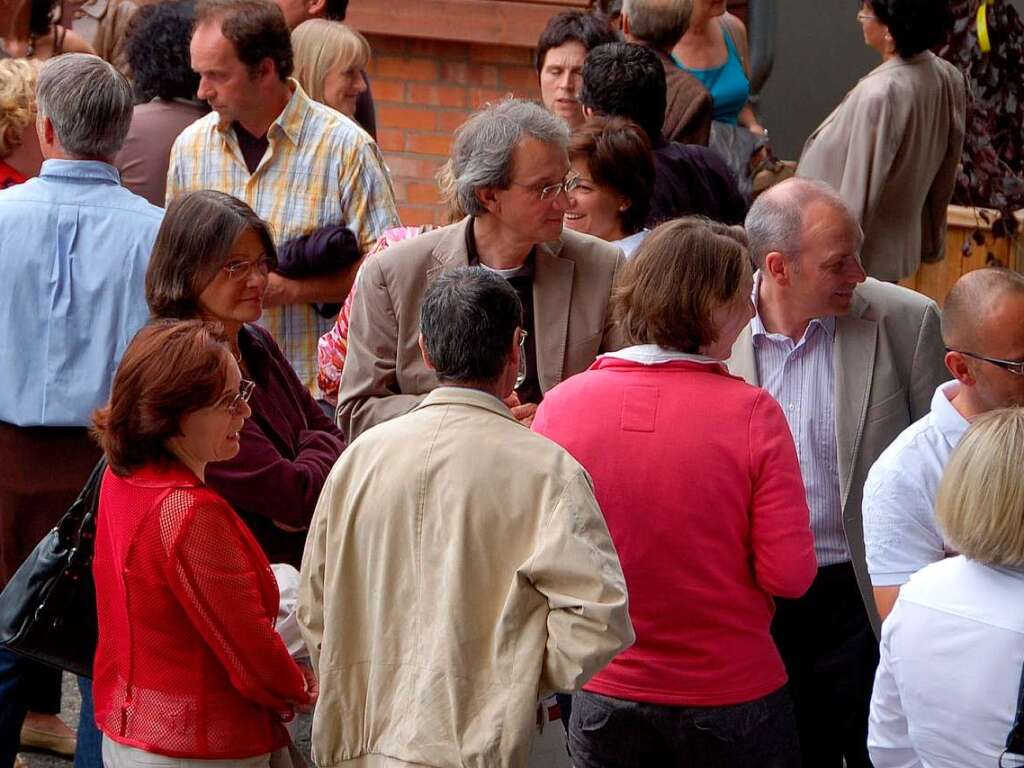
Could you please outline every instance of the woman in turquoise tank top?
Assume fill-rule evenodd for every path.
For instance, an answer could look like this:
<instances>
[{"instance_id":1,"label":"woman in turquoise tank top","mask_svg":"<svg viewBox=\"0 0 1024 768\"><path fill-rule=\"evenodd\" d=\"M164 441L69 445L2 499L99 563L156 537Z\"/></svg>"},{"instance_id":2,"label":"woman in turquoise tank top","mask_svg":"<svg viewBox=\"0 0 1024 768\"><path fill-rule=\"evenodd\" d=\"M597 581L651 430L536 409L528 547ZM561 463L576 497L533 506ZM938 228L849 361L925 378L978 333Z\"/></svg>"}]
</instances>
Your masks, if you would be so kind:
<instances>
[{"instance_id":1,"label":"woman in turquoise tank top","mask_svg":"<svg viewBox=\"0 0 1024 768\"><path fill-rule=\"evenodd\" d=\"M681 67L702 82L712 96L714 107L713 120L734 125L739 124L758 134L766 133L747 103L749 95L748 62L746 30L741 20L725 11L725 0L695 0L689 28L673 50L674 57Z\"/></svg>"}]
</instances>

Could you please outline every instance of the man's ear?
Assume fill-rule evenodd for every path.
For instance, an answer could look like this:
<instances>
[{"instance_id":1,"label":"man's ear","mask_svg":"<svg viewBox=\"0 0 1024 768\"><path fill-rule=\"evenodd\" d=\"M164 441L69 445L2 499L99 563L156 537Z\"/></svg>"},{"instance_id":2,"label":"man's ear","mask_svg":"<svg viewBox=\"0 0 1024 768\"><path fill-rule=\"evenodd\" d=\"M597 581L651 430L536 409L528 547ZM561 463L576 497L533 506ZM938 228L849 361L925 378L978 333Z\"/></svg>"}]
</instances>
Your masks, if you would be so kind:
<instances>
[{"instance_id":1,"label":"man's ear","mask_svg":"<svg viewBox=\"0 0 1024 768\"><path fill-rule=\"evenodd\" d=\"M427 368L432 371L436 371L436 366L432 363L425 346L425 342L421 333L418 337L418 345L421 352L421 355Z\"/></svg>"},{"instance_id":2,"label":"man's ear","mask_svg":"<svg viewBox=\"0 0 1024 768\"><path fill-rule=\"evenodd\" d=\"M944 361L947 368L953 377L958 381L965 386L974 386L977 382L970 365L964 355L958 352L952 351L948 351L945 356Z\"/></svg>"},{"instance_id":3,"label":"man's ear","mask_svg":"<svg viewBox=\"0 0 1024 768\"><path fill-rule=\"evenodd\" d=\"M327 4L327 0L306 0L306 4L307 14L311 17L318 18L323 16L326 12Z\"/></svg>"},{"instance_id":4,"label":"man's ear","mask_svg":"<svg viewBox=\"0 0 1024 768\"><path fill-rule=\"evenodd\" d=\"M593 108L589 107L590 106L583 105L583 112L586 119L590 119L596 114Z\"/></svg>"},{"instance_id":5,"label":"man's ear","mask_svg":"<svg viewBox=\"0 0 1024 768\"><path fill-rule=\"evenodd\" d=\"M623 36L632 42L631 37L631 25L627 13L623 11L620 14L619 19Z\"/></svg>"},{"instance_id":6,"label":"man's ear","mask_svg":"<svg viewBox=\"0 0 1024 768\"><path fill-rule=\"evenodd\" d=\"M775 251L771 251L765 257L762 271L766 274L776 283L780 285L788 285L790 281L790 273L792 268L787 259L781 252Z\"/></svg>"},{"instance_id":7,"label":"man's ear","mask_svg":"<svg viewBox=\"0 0 1024 768\"><path fill-rule=\"evenodd\" d=\"M274 61L269 57L264 57L259 63L256 68L255 75L252 79L262 81L269 77L279 79Z\"/></svg>"},{"instance_id":8,"label":"man's ear","mask_svg":"<svg viewBox=\"0 0 1024 768\"><path fill-rule=\"evenodd\" d=\"M41 148L48 148L53 147L58 143L52 121L47 117L43 115L38 115L36 122L36 131L39 142Z\"/></svg>"},{"instance_id":9,"label":"man's ear","mask_svg":"<svg viewBox=\"0 0 1024 768\"><path fill-rule=\"evenodd\" d=\"M495 213L500 211L500 202L497 198L498 189L494 187L483 187L477 189L475 193L478 200L485 210L489 213Z\"/></svg>"}]
</instances>

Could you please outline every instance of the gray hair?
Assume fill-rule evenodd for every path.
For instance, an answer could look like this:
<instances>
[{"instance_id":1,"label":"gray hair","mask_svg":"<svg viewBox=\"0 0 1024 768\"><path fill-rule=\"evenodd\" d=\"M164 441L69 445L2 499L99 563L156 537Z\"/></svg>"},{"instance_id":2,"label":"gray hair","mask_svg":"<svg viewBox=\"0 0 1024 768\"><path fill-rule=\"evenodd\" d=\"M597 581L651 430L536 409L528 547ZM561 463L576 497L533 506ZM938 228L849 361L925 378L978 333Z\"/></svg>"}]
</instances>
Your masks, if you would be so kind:
<instances>
[{"instance_id":1,"label":"gray hair","mask_svg":"<svg viewBox=\"0 0 1024 768\"><path fill-rule=\"evenodd\" d=\"M501 374L509 358L516 328L522 324L522 308L518 295L506 279L483 267L462 267L442 275L428 287L421 306L420 323L424 346L440 381L465 384L485 384L496 380Z\"/></svg>"},{"instance_id":2,"label":"gray hair","mask_svg":"<svg viewBox=\"0 0 1024 768\"><path fill-rule=\"evenodd\" d=\"M693 7L693 0L623 0L622 13L629 18L629 33L635 39L663 50L671 49L685 33L689 25Z\"/></svg>"},{"instance_id":3,"label":"gray hair","mask_svg":"<svg viewBox=\"0 0 1024 768\"><path fill-rule=\"evenodd\" d=\"M69 53L47 60L40 69L36 91L39 114L51 120L57 138L68 155L83 159L112 158L122 147L130 125L133 107L132 89L127 79L111 65L97 56L79 53Z\"/></svg>"},{"instance_id":4,"label":"gray hair","mask_svg":"<svg viewBox=\"0 0 1024 768\"><path fill-rule=\"evenodd\" d=\"M744 223L749 243L750 256L756 268L763 268L766 255L772 251L781 253L791 262L798 260L800 253L805 210L814 203L824 203L832 206L844 214L854 228L860 232L860 228L851 210L835 190L826 183L811 179L794 177L774 186L757 197L748 212Z\"/></svg>"},{"instance_id":5,"label":"gray hair","mask_svg":"<svg viewBox=\"0 0 1024 768\"><path fill-rule=\"evenodd\" d=\"M532 101L510 98L484 107L469 118L456 132L449 166L454 185L455 198L460 208L468 215L484 214L485 210L476 194L479 189L490 187L505 189L509 188L513 152L522 139L529 137L568 150L569 130L563 121Z\"/></svg>"}]
</instances>

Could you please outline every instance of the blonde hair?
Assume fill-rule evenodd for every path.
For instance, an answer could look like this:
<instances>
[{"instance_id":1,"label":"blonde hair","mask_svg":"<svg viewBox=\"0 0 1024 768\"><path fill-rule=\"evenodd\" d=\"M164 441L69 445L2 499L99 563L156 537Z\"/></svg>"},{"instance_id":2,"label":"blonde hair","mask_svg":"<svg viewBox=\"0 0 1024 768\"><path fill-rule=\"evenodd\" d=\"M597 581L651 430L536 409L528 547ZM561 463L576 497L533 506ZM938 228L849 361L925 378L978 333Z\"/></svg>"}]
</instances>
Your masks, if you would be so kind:
<instances>
[{"instance_id":1,"label":"blonde hair","mask_svg":"<svg viewBox=\"0 0 1024 768\"><path fill-rule=\"evenodd\" d=\"M1019 567L1024 566L1024 479L1020 464L1024 451L1024 408L1008 408L992 411L978 418L958 445L944 471L937 498L936 517L951 545L965 556L988 565Z\"/></svg>"},{"instance_id":2,"label":"blonde hair","mask_svg":"<svg viewBox=\"0 0 1024 768\"><path fill-rule=\"evenodd\" d=\"M38 62L33 59L0 59L0 158L5 157L13 151L16 145L8 141L8 129L12 127L19 132L28 127L32 120L36 110L34 95L39 66Z\"/></svg>"},{"instance_id":3,"label":"blonde hair","mask_svg":"<svg viewBox=\"0 0 1024 768\"><path fill-rule=\"evenodd\" d=\"M322 102L324 95L323 84L328 71L339 67L346 70L356 67L363 69L367 66L371 53L369 43L362 34L343 23L324 19L310 19L296 27L291 34L295 68L294 75L306 93L315 101Z\"/></svg>"}]
</instances>

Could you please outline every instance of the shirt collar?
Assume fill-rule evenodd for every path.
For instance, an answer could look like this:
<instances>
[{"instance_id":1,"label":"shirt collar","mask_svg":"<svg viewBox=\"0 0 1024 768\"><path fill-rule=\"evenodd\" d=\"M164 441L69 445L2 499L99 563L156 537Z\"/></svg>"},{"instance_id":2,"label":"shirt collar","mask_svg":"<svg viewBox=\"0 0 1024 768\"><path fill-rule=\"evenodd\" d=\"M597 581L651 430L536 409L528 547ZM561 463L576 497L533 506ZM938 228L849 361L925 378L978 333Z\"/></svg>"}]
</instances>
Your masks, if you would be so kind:
<instances>
[{"instance_id":1,"label":"shirt collar","mask_svg":"<svg viewBox=\"0 0 1024 768\"><path fill-rule=\"evenodd\" d=\"M760 316L759 303L759 289L762 276L759 269L754 276L754 286L752 296L755 313L751 321L751 327L752 337L755 343L761 338L780 337L782 334L774 334L767 331ZM830 338L834 340L836 325L836 316L829 315L818 318L813 318L809 323L800 343L809 339L816 328L821 328Z\"/></svg>"},{"instance_id":2,"label":"shirt collar","mask_svg":"<svg viewBox=\"0 0 1024 768\"><path fill-rule=\"evenodd\" d=\"M971 424L958 412L951 401L960 391L960 382L953 380L940 385L936 390L933 396L931 406L931 416L936 429L947 441L953 448L957 445Z\"/></svg>"},{"instance_id":3,"label":"shirt collar","mask_svg":"<svg viewBox=\"0 0 1024 768\"><path fill-rule=\"evenodd\" d=\"M121 179L118 170L110 164L100 161L60 159L47 159L43 163L39 174L41 178L57 178L79 182L121 185Z\"/></svg>"},{"instance_id":4,"label":"shirt collar","mask_svg":"<svg viewBox=\"0 0 1024 768\"><path fill-rule=\"evenodd\" d=\"M678 361L684 361L710 365L723 365L723 361L703 355L683 352L662 347L655 344L633 345L620 350L603 354L598 357L599 360L604 358L619 359L644 365L655 365Z\"/></svg>"},{"instance_id":5,"label":"shirt collar","mask_svg":"<svg viewBox=\"0 0 1024 768\"><path fill-rule=\"evenodd\" d=\"M275 130L282 132L295 146L299 144L301 130L311 102L295 78L289 78L287 82L292 92L289 100L285 107L269 127L267 133L268 139ZM224 134L231 128L233 121L227 120L222 116L218 115L217 130Z\"/></svg>"}]
</instances>

